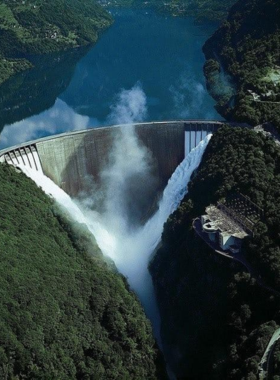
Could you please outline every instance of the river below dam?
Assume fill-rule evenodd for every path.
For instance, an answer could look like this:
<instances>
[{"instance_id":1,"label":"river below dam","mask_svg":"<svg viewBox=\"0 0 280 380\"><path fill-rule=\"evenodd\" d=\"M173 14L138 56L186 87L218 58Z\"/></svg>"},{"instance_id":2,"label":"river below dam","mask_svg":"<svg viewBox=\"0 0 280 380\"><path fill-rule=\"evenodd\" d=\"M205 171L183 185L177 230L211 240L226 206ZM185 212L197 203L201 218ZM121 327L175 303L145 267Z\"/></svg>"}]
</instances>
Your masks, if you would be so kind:
<instances>
[{"instance_id":1,"label":"river below dam","mask_svg":"<svg viewBox=\"0 0 280 380\"><path fill-rule=\"evenodd\" d=\"M89 49L38 58L34 56L35 69L18 75L11 79L0 88L0 149L39 138L64 132L117 124L133 124L134 122L189 119L221 119L214 108L214 101L207 92L203 72L204 57L202 51L203 44L216 28L212 25L196 25L192 18L176 18L158 14L151 10L118 9L111 12L116 22L101 37L96 45ZM137 293L154 328L154 333L160 346L159 318L151 279L147 267L152 254L160 239L164 223L170 214L175 210L186 191L190 176L199 163L209 139L205 138L175 172L164 192L157 211L144 226L132 226L124 211L124 197L130 178L137 176L148 179L149 169L148 154L138 142L132 128L130 133L123 133L122 139L116 142L112 152L111 166L104 169L103 178L106 184L105 190L107 202L105 212L99 215L95 210L93 194L84 194L73 201L39 173L26 173L49 194L69 209L76 220L86 224L93 233L103 253L111 257L120 271L128 278L130 285Z\"/></svg>"}]
</instances>

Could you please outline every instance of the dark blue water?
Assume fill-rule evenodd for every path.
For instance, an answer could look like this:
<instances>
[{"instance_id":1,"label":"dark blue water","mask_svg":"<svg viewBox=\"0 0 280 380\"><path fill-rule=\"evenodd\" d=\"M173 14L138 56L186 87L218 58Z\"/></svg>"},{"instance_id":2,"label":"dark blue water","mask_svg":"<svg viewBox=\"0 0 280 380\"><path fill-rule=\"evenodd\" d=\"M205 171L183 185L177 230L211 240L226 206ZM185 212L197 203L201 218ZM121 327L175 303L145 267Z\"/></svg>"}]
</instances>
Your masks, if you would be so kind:
<instances>
[{"instance_id":1,"label":"dark blue water","mask_svg":"<svg viewBox=\"0 0 280 380\"><path fill-rule=\"evenodd\" d=\"M214 30L215 26L198 26L194 24L193 19L166 17L149 10L134 10L122 9L114 12L115 23L100 39L97 44L81 57L78 52L73 52L39 59L36 70L21 74L7 82L0 93L0 118L3 129L0 138L0 148L2 148L33 139L66 131L77 130L106 124L117 95L123 89L130 89L137 84L143 91L146 97L147 109L146 120L190 119L221 119L214 108L214 102L206 90L203 69L204 57L201 49L205 41Z\"/></svg>"}]
</instances>

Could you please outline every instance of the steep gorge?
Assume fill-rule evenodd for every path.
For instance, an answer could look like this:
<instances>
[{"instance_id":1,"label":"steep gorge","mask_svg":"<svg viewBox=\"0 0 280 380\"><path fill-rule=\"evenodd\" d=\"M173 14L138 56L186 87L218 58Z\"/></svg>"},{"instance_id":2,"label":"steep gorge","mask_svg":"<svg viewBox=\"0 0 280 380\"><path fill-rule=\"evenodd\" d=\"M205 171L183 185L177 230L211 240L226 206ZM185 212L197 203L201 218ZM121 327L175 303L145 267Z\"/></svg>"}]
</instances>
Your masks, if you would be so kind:
<instances>
[{"instance_id":1,"label":"steep gorge","mask_svg":"<svg viewBox=\"0 0 280 380\"><path fill-rule=\"evenodd\" d=\"M214 134L205 153L202 163L190 182L188 194L178 209L169 219L164 228L162 244L150 266L158 300L162 323L162 336L164 347L171 356L171 365L173 370L180 379L222 379L256 379L258 375L258 364L273 333L279 323L280 300L268 291L260 287L243 266L210 250L208 246L198 238L192 228L192 219L203 214L206 206L214 204L228 194L239 191L247 195L265 210L266 219L256 227L254 238L246 241L243 248L245 255L262 276L264 282L279 290L279 256L276 252L279 246L279 238L274 233L275 228L279 232L278 203L271 203L270 199L278 199L279 177L279 163L280 153L274 142L252 131L239 129L230 129L225 127Z\"/></svg>"},{"instance_id":2,"label":"steep gorge","mask_svg":"<svg viewBox=\"0 0 280 380\"><path fill-rule=\"evenodd\" d=\"M280 57L279 53L280 39L280 9L278 0L239 0L231 9L228 17L209 40L205 44L203 49L207 60L204 69L210 92L217 102L217 110L225 117L230 120L247 122L253 125L266 122L272 122L280 130L280 88L279 73Z\"/></svg>"},{"instance_id":3,"label":"steep gorge","mask_svg":"<svg viewBox=\"0 0 280 380\"><path fill-rule=\"evenodd\" d=\"M136 296L130 291L126 280L117 273L113 264L105 262L103 256L92 235L84 225L74 223L67 211L63 211L32 181L6 164L0 164L1 187L0 192L0 255L1 287L0 310L0 378L57 379L96 378L101 379L165 379L165 371L161 356L152 335L152 329Z\"/></svg>"}]
</instances>

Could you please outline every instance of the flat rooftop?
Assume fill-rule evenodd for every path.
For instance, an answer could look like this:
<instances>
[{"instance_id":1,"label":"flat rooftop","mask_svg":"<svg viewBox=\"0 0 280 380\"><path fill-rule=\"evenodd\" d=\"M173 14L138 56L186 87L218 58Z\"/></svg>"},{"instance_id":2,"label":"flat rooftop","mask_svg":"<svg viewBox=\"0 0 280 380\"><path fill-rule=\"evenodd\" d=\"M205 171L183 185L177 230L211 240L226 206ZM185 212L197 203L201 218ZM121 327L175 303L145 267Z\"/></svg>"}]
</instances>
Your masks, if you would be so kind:
<instances>
[{"instance_id":1,"label":"flat rooftop","mask_svg":"<svg viewBox=\"0 0 280 380\"><path fill-rule=\"evenodd\" d=\"M212 206L207 207L206 210L207 215L211 221L215 224L215 227L220 230L222 234L228 235L229 234L237 238L243 239L244 238L248 235L244 229L236 222L227 215L220 209L215 206L210 205Z\"/></svg>"}]
</instances>

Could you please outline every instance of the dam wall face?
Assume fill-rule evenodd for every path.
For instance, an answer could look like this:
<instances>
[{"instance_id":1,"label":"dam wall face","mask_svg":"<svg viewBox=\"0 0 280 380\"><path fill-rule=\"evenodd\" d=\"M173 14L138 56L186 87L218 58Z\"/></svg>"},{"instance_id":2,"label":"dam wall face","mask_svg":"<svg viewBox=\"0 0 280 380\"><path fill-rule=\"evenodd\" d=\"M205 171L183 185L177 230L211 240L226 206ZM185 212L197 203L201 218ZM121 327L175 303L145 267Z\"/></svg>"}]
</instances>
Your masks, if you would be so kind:
<instances>
[{"instance_id":1,"label":"dam wall face","mask_svg":"<svg viewBox=\"0 0 280 380\"><path fill-rule=\"evenodd\" d=\"M59 137L38 142L36 146L41 163L43 172L71 196L75 196L81 191L85 190L92 180L96 183L100 183L100 175L103 169L110 165L111 155L115 140L121 138L122 128L131 128L131 126L117 126L112 127L87 130L82 132L63 135ZM148 123L135 125L135 131L141 144L151 152L155 166L154 171L158 182L156 191L164 187L173 172L178 165L184 158L184 123L162 123L152 124ZM127 154L124 150L123 155Z\"/></svg>"},{"instance_id":2,"label":"dam wall face","mask_svg":"<svg viewBox=\"0 0 280 380\"><path fill-rule=\"evenodd\" d=\"M132 195L133 203L139 203L142 214L142 220L149 213L154 206L158 196L164 188L172 174L188 153L207 135L214 132L224 124L223 122L193 120L195 121L175 121L146 123L90 129L57 135L40 139L0 151L0 162L6 162L15 166L26 165L35 170L41 171L68 194L75 197L83 191L102 189L102 171L112 165L112 154L116 141L120 141L127 128L133 128L138 138L139 144L147 148L152 157L153 165L153 180L150 184L148 179L140 179L131 185L134 189L140 187ZM148 204L142 204L144 197L149 199ZM128 155L124 146L123 156ZM133 197L138 192L137 197Z\"/></svg>"},{"instance_id":3,"label":"dam wall face","mask_svg":"<svg viewBox=\"0 0 280 380\"><path fill-rule=\"evenodd\" d=\"M71 196L75 196L80 192L86 189L86 184L91 179L95 182L99 182L99 175L108 162L110 153L116 132L107 129L93 130L75 134L68 134L59 138L40 142L36 145L44 174L50 178L60 187Z\"/></svg>"}]
</instances>

